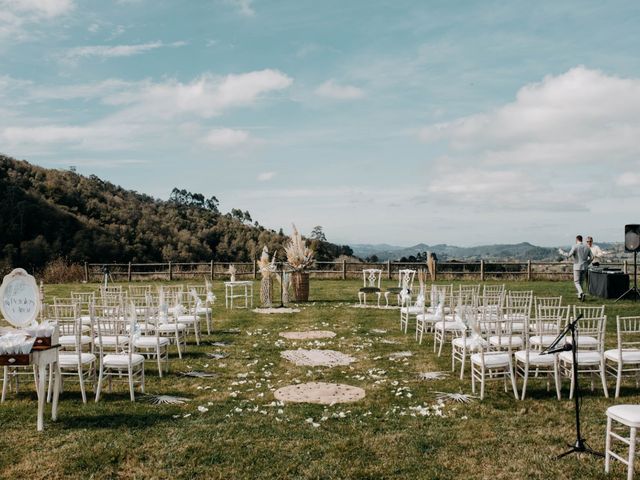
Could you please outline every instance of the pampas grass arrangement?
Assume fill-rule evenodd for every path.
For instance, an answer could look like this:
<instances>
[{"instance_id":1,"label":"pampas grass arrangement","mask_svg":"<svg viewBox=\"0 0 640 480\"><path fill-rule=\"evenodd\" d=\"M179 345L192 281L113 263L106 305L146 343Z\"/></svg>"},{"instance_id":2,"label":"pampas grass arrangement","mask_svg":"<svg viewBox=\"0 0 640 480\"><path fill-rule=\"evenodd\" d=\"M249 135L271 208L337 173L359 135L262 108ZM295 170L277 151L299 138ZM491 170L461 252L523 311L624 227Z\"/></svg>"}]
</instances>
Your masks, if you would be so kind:
<instances>
[{"instance_id":1,"label":"pampas grass arrangement","mask_svg":"<svg viewBox=\"0 0 640 480\"><path fill-rule=\"evenodd\" d=\"M294 272L303 271L309 268L313 264L315 252L307 246L301 235L293 223L293 232L286 246L284 247L287 258L287 263Z\"/></svg>"}]
</instances>

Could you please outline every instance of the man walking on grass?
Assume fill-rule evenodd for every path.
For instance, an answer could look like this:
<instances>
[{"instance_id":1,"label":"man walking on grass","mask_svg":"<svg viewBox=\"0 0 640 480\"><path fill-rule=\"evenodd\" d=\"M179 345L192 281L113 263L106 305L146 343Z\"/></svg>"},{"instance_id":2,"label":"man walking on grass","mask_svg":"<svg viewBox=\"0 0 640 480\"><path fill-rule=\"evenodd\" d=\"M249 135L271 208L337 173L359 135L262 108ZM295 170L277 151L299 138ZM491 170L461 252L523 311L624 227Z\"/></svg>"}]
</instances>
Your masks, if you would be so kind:
<instances>
[{"instance_id":1,"label":"man walking on grass","mask_svg":"<svg viewBox=\"0 0 640 480\"><path fill-rule=\"evenodd\" d=\"M588 268L593 259L593 256L591 250L587 245L583 244L583 237L580 235L576 235L576 243L567 254L560 250L561 253L567 257L573 259L573 274L575 287L578 295L579 300L584 301L585 295L582 288L582 284L586 277Z\"/></svg>"}]
</instances>

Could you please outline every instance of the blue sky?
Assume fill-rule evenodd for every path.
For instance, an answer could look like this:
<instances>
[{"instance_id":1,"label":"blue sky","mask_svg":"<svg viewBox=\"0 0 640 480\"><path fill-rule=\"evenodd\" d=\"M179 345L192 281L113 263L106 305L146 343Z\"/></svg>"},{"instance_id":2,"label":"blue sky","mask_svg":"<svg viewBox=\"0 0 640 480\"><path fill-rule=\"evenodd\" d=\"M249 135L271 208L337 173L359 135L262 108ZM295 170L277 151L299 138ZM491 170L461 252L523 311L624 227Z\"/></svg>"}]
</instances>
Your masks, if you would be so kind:
<instances>
[{"instance_id":1,"label":"blue sky","mask_svg":"<svg viewBox=\"0 0 640 480\"><path fill-rule=\"evenodd\" d=\"M578 232L605 241L620 241L624 223L639 223L640 151L640 2L554 1L409 1L123 0L0 0L0 152L54 169L75 166L80 173L97 175L120 185L166 199L174 186L219 197L223 211L241 207L266 227L287 229L293 221L306 233L321 224L330 240L342 243L448 244L467 245L528 241L542 245L567 245Z\"/></svg>"}]
</instances>

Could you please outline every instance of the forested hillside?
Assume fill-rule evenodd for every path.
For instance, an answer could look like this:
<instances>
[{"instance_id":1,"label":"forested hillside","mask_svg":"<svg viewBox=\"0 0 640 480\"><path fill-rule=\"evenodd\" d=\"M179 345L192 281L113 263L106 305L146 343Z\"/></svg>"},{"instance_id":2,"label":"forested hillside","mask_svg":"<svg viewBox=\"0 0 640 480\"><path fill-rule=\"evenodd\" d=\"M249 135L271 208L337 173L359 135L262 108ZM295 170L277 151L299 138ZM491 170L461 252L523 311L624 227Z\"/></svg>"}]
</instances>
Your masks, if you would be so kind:
<instances>
[{"instance_id":1,"label":"forested hillside","mask_svg":"<svg viewBox=\"0 0 640 480\"><path fill-rule=\"evenodd\" d=\"M70 171L47 169L0 155L0 267L4 270L18 265L37 270L53 259L63 258L70 262L142 262L165 261L181 262L217 260L249 261L253 259L266 244L271 251L281 250L286 238L281 231L277 233L252 222L249 212L235 209L225 214L218 211L218 200L175 188L167 202L125 189L94 176L86 177ZM351 254L350 248L329 243L322 238L311 239L318 250L318 260L332 259L344 253Z\"/></svg>"}]
</instances>

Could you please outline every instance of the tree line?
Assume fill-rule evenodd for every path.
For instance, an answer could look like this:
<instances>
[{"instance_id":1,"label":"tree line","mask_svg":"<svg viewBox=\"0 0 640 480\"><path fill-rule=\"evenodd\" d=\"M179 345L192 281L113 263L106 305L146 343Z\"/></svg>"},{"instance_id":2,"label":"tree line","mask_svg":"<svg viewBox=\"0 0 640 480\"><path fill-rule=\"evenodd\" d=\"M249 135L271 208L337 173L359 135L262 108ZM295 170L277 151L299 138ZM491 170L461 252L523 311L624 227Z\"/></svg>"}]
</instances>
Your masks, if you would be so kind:
<instances>
[{"instance_id":1,"label":"tree line","mask_svg":"<svg viewBox=\"0 0 640 480\"><path fill-rule=\"evenodd\" d=\"M19 266L37 271L52 260L62 258L71 263L146 262L252 261L266 244L270 251L281 251L287 239L284 232L266 228L253 221L249 212L234 208L228 213L220 212L218 199L174 187L167 202L148 195L125 189L93 175L87 177L71 171L48 169L0 155L0 250L0 271ZM309 239L316 250L318 260L332 260L341 255L352 255L349 246L336 245L327 241L321 227Z\"/></svg>"}]
</instances>

